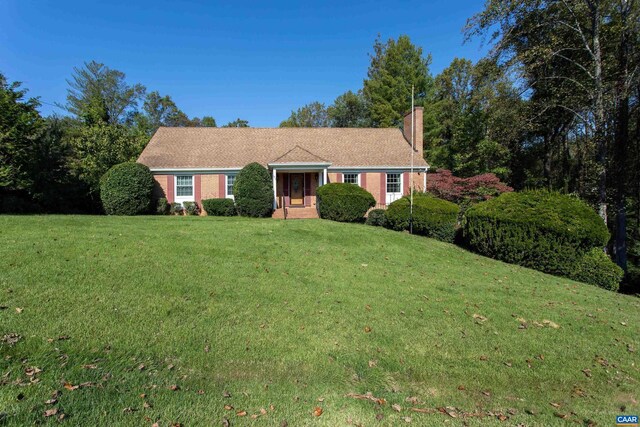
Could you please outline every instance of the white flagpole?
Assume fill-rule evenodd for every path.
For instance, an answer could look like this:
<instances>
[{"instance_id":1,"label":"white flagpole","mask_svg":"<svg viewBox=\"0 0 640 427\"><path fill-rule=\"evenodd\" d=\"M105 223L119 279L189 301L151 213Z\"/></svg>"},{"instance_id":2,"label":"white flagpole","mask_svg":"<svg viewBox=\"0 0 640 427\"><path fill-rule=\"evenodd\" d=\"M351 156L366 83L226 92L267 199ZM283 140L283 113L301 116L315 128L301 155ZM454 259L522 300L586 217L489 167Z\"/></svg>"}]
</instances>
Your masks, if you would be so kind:
<instances>
[{"instance_id":1,"label":"white flagpole","mask_svg":"<svg viewBox=\"0 0 640 427\"><path fill-rule=\"evenodd\" d=\"M414 140L415 136L414 111L414 87L412 84L411 101L411 161L410 184L410 219L409 223L410 227L410 234L413 234L413 196L414 162Z\"/></svg>"}]
</instances>

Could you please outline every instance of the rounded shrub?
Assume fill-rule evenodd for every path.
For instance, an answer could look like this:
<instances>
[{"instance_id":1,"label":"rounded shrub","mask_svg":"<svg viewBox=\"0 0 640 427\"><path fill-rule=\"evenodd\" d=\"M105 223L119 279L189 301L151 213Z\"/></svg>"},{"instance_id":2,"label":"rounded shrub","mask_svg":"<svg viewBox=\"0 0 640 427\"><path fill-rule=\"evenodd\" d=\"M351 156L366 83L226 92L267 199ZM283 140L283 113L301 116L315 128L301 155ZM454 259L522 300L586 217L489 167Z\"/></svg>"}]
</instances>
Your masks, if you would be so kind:
<instances>
[{"instance_id":1,"label":"rounded shrub","mask_svg":"<svg viewBox=\"0 0 640 427\"><path fill-rule=\"evenodd\" d=\"M202 204L203 208L209 216L234 216L237 214L235 205L233 199L223 198L214 198L202 200Z\"/></svg>"},{"instance_id":2,"label":"rounded shrub","mask_svg":"<svg viewBox=\"0 0 640 427\"><path fill-rule=\"evenodd\" d=\"M152 174L147 166L138 163L130 162L126 162L114 166L105 173L101 179L100 186L100 195L103 207L105 211L108 215L136 215L149 213L151 209L153 188L154 188L154 179Z\"/></svg>"},{"instance_id":3,"label":"rounded shrub","mask_svg":"<svg viewBox=\"0 0 640 427\"><path fill-rule=\"evenodd\" d=\"M273 210L274 196L272 178L267 169L258 163L252 163L245 166L238 174L233 188L233 192L236 206L239 214L243 216L254 217L271 217Z\"/></svg>"},{"instance_id":4,"label":"rounded shrub","mask_svg":"<svg viewBox=\"0 0 640 427\"><path fill-rule=\"evenodd\" d=\"M598 286L605 289L613 291L617 291L624 276L624 271L610 259L610 258L601 248L594 248L584 254L576 264L575 269L571 276L572 279L586 283Z\"/></svg>"},{"instance_id":5,"label":"rounded shrub","mask_svg":"<svg viewBox=\"0 0 640 427\"><path fill-rule=\"evenodd\" d=\"M528 191L519 193L506 193L496 198L477 204L466 211L463 223L463 238L470 248L486 256L553 274L571 277L577 263L585 253L596 247L604 247L609 238L609 233L602 219L584 202L574 197L546 191Z\"/></svg>"},{"instance_id":6,"label":"rounded shrub","mask_svg":"<svg viewBox=\"0 0 640 427\"><path fill-rule=\"evenodd\" d=\"M453 242L456 235L456 229L460 210L459 206L451 202L437 198L425 193L415 193L413 200L413 233L433 238L447 242ZM410 230L410 225L411 201L408 195L391 203L385 212L386 222L386 227L397 231Z\"/></svg>"},{"instance_id":7,"label":"rounded shrub","mask_svg":"<svg viewBox=\"0 0 640 427\"><path fill-rule=\"evenodd\" d=\"M320 218L343 222L362 222L367 211L371 208L375 206L375 199L369 192L357 185L348 183L329 183L318 188L316 192L318 200Z\"/></svg>"},{"instance_id":8,"label":"rounded shrub","mask_svg":"<svg viewBox=\"0 0 640 427\"><path fill-rule=\"evenodd\" d=\"M374 209L368 212L366 223L367 225L376 226L385 226L386 223L385 210L381 209Z\"/></svg>"}]
</instances>

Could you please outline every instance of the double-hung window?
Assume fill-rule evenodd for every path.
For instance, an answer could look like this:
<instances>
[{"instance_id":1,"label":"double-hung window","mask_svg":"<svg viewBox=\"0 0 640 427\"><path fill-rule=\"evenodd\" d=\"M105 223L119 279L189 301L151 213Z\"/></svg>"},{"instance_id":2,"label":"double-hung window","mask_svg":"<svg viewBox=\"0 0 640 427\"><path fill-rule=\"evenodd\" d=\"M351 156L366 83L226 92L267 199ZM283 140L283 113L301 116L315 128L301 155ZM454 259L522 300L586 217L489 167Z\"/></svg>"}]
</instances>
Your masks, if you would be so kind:
<instances>
[{"instance_id":1,"label":"double-hung window","mask_svg":"<svg viewBox=\"0 0 640 427\"><path fill-rule=\"evenodd\" d=\"M357 173L347 173L343 174L343 182L345 183L349 183L353 184L360 185L359 178L359 174Z\"/></svg>"},{"instance_id":2,"label":"double-hung window","mask_svg":"<svg viewBox=\"0 0 640 427\"><path fill-rule=\"evenodd\" d=\"M398 199L402 198L402 174L398 173L386 173L386 203L389 204Z\"/></svg>"},{"instance_id":3,"label":"double-hung window","mask_svg":"<svg viewBox=\"0 0 640 427\"><path fill-rule=\"evenodd\" d=\"M193 176L189 175L176 175L175 180L176 202L181 203L187 201L194 201L194 189Z\"/></svg>"},{"instance_id":4,"label":"double-hung window","mask_svg":"<svg viewBox=\"0 0 640 427\"><path fill-rule=\"evenodd\" d=\"M226 193L225 197L228 198L232 198L233 200L233 187L235 182L236 176L235 174L229 174L227 175L226 176Z\"/></svg>"}]
</instances>

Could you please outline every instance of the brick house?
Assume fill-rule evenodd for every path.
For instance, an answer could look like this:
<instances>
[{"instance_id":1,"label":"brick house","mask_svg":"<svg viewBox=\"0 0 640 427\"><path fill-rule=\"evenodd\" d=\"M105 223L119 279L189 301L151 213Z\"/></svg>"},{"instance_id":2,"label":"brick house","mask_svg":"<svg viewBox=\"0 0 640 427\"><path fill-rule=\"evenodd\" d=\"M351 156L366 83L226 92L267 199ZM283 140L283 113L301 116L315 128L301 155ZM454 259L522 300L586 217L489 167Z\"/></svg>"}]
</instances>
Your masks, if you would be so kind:
<instances>
[{"instance_id":1,"label":"brick house","mask_svg":"<svg viewBox=\"0 0 640 427\"><path fill-rule=\"evenodd\" d=\"M411 114L407 113L404 120L404 131L394 128L172 128L162 127L158 129L137 161L149 167L157 182L156 197L166 197L169 202L199 201L209 198L233 198L232 190L236 175L246 164L257 162L268 168L273 177L274 189L274 217L282 217L286 208L288 217L316 217L316 189L325 183L336 182L347 182L359 185L367 190L375 197L378 207L383 207L408 193L412 181L415 191L424 191L428 166L423 157L423 137L421 131L415 133L414 176L410 176L412 151L410 142ZM422 129L423 107L415 107L415 129Z\"/></svg>"}]
</instances>

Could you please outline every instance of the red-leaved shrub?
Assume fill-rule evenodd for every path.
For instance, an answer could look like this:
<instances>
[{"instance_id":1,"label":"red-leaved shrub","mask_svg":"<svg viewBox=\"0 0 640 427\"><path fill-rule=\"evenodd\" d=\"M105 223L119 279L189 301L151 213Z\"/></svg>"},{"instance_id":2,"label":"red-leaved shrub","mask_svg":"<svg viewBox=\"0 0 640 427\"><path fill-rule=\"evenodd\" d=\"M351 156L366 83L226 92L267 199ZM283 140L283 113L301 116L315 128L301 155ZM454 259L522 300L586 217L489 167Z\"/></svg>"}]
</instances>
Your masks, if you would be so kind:
<instances>
[{"instance_id":1,"label":"red-leaved shrub","mask_svg":"<svg viewBox=\"0 0 640 427\"><path fill-rule=\"evenodd\" d=\"M427 191L433 194L437 197L459 204L464 203L472 203L487 200L506 192L512 192L514 189L504 184L494 173L487 173L467 178L462 178L454 176L450 170L440 169L434 173L430 173L427 178Z\"/></svg>"}]
</instances>

